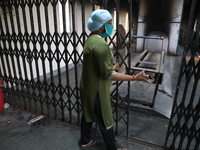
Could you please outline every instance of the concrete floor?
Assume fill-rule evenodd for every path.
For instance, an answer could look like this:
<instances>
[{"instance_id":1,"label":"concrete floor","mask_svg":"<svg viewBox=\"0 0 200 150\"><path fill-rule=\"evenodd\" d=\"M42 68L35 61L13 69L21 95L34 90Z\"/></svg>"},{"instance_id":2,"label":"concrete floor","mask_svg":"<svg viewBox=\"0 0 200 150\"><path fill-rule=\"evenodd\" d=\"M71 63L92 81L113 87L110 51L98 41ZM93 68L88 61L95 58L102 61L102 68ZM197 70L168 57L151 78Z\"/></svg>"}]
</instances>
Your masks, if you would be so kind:
<instances>
[{"instance_id":1,"label":"concrete floor","mask_svg":"<svg viewBox=\"0 0 200 150\"><path fill-rule=\"evenodd\" d=\"M61 121L45 117L39 121L31 125L27 125L27 121L37 116L35 114L14 108L10 107L0 113L0 149L3 150L67 150L80 150L78 143L80 136L80 128ZM179 72L176 65L180 65L180 56L167 56L165 64L169 67L166 67L163 79L163 83L165 88L166 93L159 91L157 95L156 100L155 108L151 109L147 108L148 107L133 105L131 108L130 116L129 137L132 137L129 140L116 137L118 147L125 147L129 150L157 150L162 149L165 141L166 132L168 127L168 123L171 111L172 102L175 89L177 78L175 78ZM105 145L102 139L101 135L99 131L94 130L92 134L94 138L99 138L102 142L94 146L88 147L83 150L105 150ZM124 134L125 128L126 128L123 124L119 124L119 130L120 134ZM171 93L171 97L169 97L167 93ZM170 77L173 75L173 78Z\"/></svg>"},{"instance_id":2,"label":"concrete floor","mask_svg":"<svg viewBox=\"0 0 200 150\"><path fill-rule=\"evenodd\" d=\"M46 117L38 121L31 125L27 125L27 121L36 116L36 115L25 111L10 107L0 113L0 149L3 150L28 150L26 149L33 150L80 150L78 143L80 136L80 131L79 127L71 125L67 123L52 119ZM135 131L131 133L133 137L139 137L144 140L151 141L152 136L158 143L160 140L160 138L163 139L163 135L159 134L159 130L164 127L166 130L167 126L165 119L157 118L152 117L148 118L141 114L136 114L130 119L135 123L130 128ZM158 150L162 148L151 146L147 144L135 142L126 139L116 138L118 147L125 147L131 150ZM105 145L99 132L100 131L92 130L92 136L101 140L99 144L86 148L81 149L88 150L106 150ZM158 119L160 122L155 125L155 120L157 123ZM144 123L148 121L148 124ZM135 121L132 120L133 118Z\"/></svg>"}]
</instances>

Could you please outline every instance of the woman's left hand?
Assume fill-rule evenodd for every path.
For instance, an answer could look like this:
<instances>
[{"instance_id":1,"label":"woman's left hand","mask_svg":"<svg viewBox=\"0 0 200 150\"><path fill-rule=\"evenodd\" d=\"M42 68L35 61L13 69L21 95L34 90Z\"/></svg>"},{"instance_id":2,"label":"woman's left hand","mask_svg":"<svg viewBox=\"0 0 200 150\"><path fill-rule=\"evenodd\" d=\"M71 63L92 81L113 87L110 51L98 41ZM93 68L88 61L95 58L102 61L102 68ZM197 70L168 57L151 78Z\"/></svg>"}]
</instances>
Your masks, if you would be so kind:
<instances>
[{"instance_id":1,"label":"woman's left hand","mask_svg":"<svg viewBox=\"0 0 200 150\"><path fill-rule=\"evenodd\" d=\"M113 65L113 70L118 71L119 71L120 65L119 67L119 63L115 65Z\"/></svg>"}]
</instances>

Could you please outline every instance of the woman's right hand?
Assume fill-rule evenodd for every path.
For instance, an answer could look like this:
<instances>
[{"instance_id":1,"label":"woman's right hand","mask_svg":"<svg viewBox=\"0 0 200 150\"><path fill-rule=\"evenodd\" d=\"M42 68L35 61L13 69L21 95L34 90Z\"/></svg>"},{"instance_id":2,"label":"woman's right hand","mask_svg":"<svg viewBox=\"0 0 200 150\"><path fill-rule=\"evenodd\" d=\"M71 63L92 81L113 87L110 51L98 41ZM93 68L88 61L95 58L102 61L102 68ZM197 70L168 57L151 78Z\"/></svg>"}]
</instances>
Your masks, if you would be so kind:
<instances>
[{"instance_id":1,"label":"woman's right hand","mask_svg":"<svg viewBox=\"0 0 200 150\"><path fill-rule=\"evenodd\" d=\"M134 80L137 81L145 81L149 83L153 83L152 82L142 76L142 75L144 72L144 70L138 73L139 74L134 75Z\"/></svg>"}]
</instances>

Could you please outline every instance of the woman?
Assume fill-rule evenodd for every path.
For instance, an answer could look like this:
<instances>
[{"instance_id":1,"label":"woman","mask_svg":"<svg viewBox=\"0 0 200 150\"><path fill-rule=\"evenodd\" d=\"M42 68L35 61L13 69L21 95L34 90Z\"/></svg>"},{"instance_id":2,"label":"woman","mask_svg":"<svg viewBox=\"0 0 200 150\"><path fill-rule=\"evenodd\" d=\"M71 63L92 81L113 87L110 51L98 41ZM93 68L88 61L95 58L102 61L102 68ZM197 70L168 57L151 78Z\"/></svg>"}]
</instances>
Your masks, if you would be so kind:
<instances>
[{"instance_id":1,"label":"woman","mask_svg":"<svg viewBox=\"0 0 200 150\"><path fill-rule=\"evenodd\" d=\"M90 132L93 121L97 122L100 129L107 148L107 150L126 150L123 148L116 148L115 136L113 130L113 121L111 105L110 94L110 88L112 80L119 81L129 81L144 80L148 81L141 76L143 71L136 75L129 75L121 74L114 71L119 68L118 64L113 66L114 59L112 54L107 43L102 37L107 37L111 35L113 29L112 20L112 16L108 11L103 9L93 11L87 23L88 28L91 32L84 46L83 55L83 66L80 87L81 101L83 110L83 114L81 122L81 147L85 147L93 145L98 141L91 139Z\"/></svg>"}]
</instances>

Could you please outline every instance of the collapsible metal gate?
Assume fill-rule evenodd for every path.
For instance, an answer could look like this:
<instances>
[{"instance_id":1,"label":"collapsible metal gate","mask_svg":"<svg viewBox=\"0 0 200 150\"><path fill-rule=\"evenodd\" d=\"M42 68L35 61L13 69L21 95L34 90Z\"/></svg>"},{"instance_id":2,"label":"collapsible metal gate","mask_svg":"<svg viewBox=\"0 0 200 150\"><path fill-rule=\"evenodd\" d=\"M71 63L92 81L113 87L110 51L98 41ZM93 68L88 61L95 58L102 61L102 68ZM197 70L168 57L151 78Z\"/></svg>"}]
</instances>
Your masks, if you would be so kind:
<instances>
[{"instance_id":1,"label":"collapsible metal gate","mask_svg":"<svg viewBox=\"0 0 200 150\"><path fill-rule=\"evenodd\" d=\"M0 2L0 77L3 78L5 86L4 91L5 101L13 106L30 111L35 113L42 114L74 124L80 125L81 109L79 90L79 82L81 70L82 56L82 49L89 32L87 31L86 24L87 19L92 10L96 9L97 5L108 10L111 3L116 11L116 31L113 36L106 39L111 47L115 50L114 55L116 59L121 59L123 65L130 69L130 61L132 14L132 0L71 0L6 0ZM166 140L165 147L178 148L185 144L184 136L188 142L187 147L190 147L191 140L195 140L196 145L194 146L197 150L200 136L199 127L195 124L199 123L199 111L200 105L199 101L193 105L193 100L195 96L196 88L199 83L199 62L194 61L196 49L199 49L199 23L198 29L192 40L189 39L190 31L188 34L188 39L182 63L175 101ZM123 121L126 127L126 136L128 136L129 122L129 116L130 106L117 96L113 104L113 115L116 122L116 131L118 131L118 122ZM129 22L127 35L120 41L121 37L118 32L120 6L126 6L127 8ZM191 92L190 103L184 105L189 85L193 87ZM186 88L180 102L178 100L179 93L178 91L179 87ZM125 45L127 52L123 57L118 51L122 45ZM188 62L186 55L190 50L192 55ZM190 120L194 123L190 126L186 126ZM120 112L119 107L125 108L123 112ZM185 117L183 124L179 121ZM195 80L191 83L191 77ZM182 83L183 77L186 82ZM129 74L129 69L126 73Z\"/></svg>"},{"instance_id":2,"label":"collapsible metal gate","mask_svg":"<svg viewBox=\"0 0 200 150\"><path fill-rule=\"evenodd\" d=\"M179 75L173 107L166 138L165 143L165 147L169 147L173 150L177 149L180 150L186 149L184 150L197 150L200 148L199 144L200 144L200 95L199 91L200 89L200 54L199 56L200 48L200 15L196 16L197 12L197 7L199 4L197 0L193 0L190 13L190 17L188 25L188 29L187 33L186 42L182 59L182 62Z\"/></svg>"},{"instance_id":3,"label":"collapsible metal gate","mask_svg":"<svg viewBox=\"0 0 200 150\"><path fill-rule=\"evenodd\" d=\"M128 34L119 42L119 38L118 31L113 36L106 39L111 47L116 51L114 54L117 59L121 57L122 63L127 66L131 66L125 62L129 62L129 56L131 35L131 29L132 1L121 1L81 0L6 0L0 2L0 47L1 51L0 68L0 75L4 80L5 87L4 89L5 101L13 106L33 112L76 124L80 125L81 107L79 91L79 83L81 71L82 55L83 46L89 32L86 27L86 22L92 11L98 8L103 8L107 9L109 4L112 4L116 10L116 32L118 29L120 4L127 7L129 23ZM116 106L113 111L116 122L123 119L128 129L128 113L129 109L126 103L117 104L117 101L113 102ZM128 52L123 59L118 52L119 46L124 44ZM124 114L118 117L118 106L123 104L126 108Z\"/></svg>"}]
</instances>

